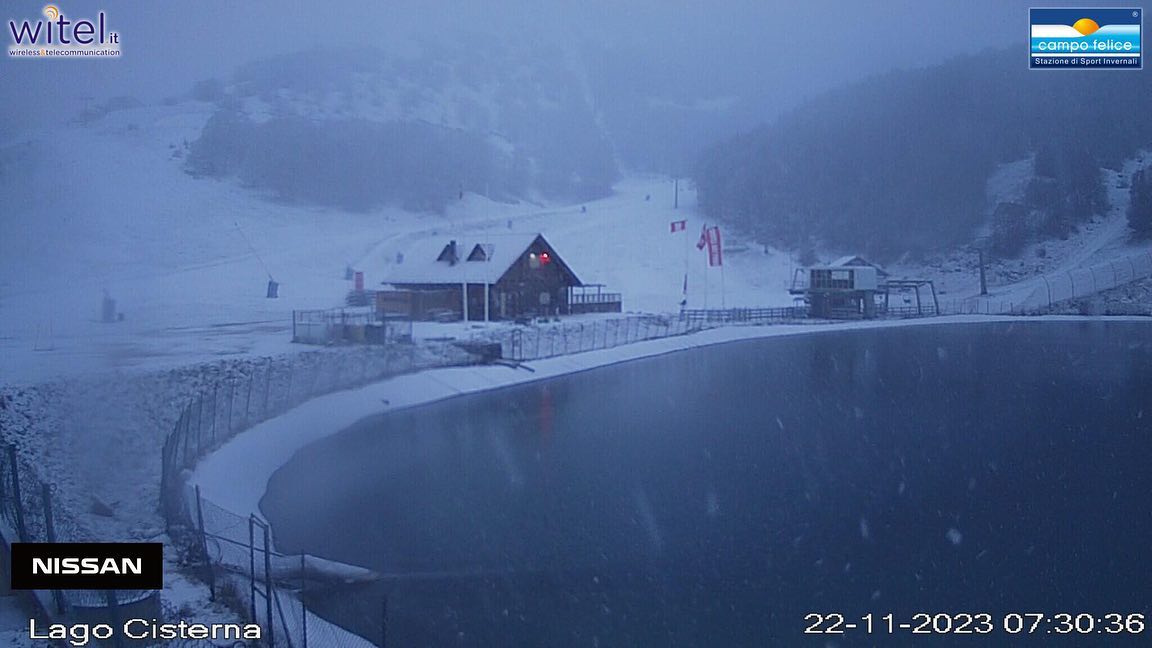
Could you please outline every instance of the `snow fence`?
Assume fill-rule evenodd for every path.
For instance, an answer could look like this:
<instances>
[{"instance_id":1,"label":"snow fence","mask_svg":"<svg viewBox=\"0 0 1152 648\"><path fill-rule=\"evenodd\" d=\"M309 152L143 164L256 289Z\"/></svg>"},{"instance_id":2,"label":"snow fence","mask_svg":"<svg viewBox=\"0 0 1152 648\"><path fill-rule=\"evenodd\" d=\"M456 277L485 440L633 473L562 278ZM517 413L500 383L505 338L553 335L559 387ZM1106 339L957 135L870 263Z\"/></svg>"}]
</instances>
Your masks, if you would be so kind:
<instances>
[{"instance_id":1,"label":"snow fence","mask_svg":"<svg viewBox=\"0 0 1152 648\"><path fill-rule=\"evenodd\" d=\"M1122 257L1085 268L1043 275L1040 284L1023 302L1023 306L1030 309L1048 308L1057 303L1071 299L1088 296L1152 276L1152 249Z\"/></svg>"}]
</instances>

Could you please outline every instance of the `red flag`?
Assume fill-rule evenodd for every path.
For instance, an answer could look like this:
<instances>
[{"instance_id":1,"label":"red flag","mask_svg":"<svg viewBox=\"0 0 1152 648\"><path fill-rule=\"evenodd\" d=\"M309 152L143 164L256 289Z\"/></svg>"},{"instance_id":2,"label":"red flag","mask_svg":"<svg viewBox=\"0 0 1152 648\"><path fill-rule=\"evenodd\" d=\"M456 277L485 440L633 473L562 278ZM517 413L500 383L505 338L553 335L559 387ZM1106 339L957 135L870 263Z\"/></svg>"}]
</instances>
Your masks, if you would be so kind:
<instances>
[{"instance_id":1,"label":"red flag","mask_svg":"<svg viewBox=\"0 0 1152 648\"><path fill-rule=\"evenodd\" d=\"M720 228L716 226L711 229L708 244L709 266L722 266L722 249Z\"/></svg>"},{"instance_id":2,"label":"red flag","mask_svg":"<svg viewBox=\"0 0 1152 648\"><path fill-rule=\"evenodd\" d=\"M686 220L680 220L678 221L672 221L670 224L670 232L673 233L686 230Z\"/></svg>"},{"instance_id":3,"label":"red flag","mask_svg":"<svg viewBox=\"0 0 1152 648\"><path fill-rule=\"evenodd\" d=\"M702 232L697 244L696 245L697 249L703 250L708 243L710 239L709 234L709 230L705 224L702 228Z\"/></svg>"}]
</instances>

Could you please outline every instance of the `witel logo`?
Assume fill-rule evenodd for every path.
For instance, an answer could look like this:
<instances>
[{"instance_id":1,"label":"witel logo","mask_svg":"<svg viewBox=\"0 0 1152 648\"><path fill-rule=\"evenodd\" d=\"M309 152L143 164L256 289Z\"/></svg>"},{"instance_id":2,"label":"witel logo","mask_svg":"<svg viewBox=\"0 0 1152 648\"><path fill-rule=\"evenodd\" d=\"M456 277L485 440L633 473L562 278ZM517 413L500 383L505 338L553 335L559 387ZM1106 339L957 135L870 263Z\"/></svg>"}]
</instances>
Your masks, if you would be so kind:
<instances>
[{"instance_id":1,"label":"witel logo","mask_svg":"<svg viewBox=\"0 0 1152 648\"><path fill-rule=\"evenodd\" d=\"M31 58L94 56L113 57L121 55L119 33L109 29L105 12L101 11L93 19L69 19L56 5L46 5L42 11L45 19L31 20L9 20L8 25L12 43L7 50L10 57Z\"/></svg>"}]
</instances>

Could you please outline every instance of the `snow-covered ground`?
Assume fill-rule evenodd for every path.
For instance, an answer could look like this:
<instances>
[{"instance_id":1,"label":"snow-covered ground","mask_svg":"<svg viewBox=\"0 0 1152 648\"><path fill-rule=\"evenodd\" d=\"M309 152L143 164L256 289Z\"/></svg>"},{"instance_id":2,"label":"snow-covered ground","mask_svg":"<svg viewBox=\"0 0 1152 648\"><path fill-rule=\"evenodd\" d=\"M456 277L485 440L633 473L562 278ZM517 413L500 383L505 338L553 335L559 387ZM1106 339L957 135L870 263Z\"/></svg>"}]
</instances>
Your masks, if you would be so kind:
<instances>
[{"instance_id":1,"label":"snow-covered ground","mask_svg":"<svg viewBox=\"0 0 1152 648\"><path fill-rule=\"evenodd\" d=\"M414 214L393 208L354 214L336 209L279 204L235 183L192 178L183 171L183 153L212 111L208 104L189 103L118 110L90 125L65 124L1 146L3 155L20 159L0 180L6 211L0 233L0 382L28 383L63 374L98 373L111 369L171 367L229 357L292 353L300 348L289 343L292 310L340 306L351 283L344 278L348 266L364 272L368 288L378 284L397 253L428 239L478 240L506 233L543 232L582 279L622 293L627 311L672 312L679 307L686 273L689 307L791 305L786 289L798 264L792 254L763 246L725 229L725 264L711 269L695 245L703 224L692 185L681 181L679 209L673 209L673 181L663 177L629 177L618 183L612 196L578 205L504 204L468 193L444 214ZM1041 274L1059 272L1130 252L1124 215L1128 191L1109 178L1111 211L1068 239L1035 245L1018 260L993 260L989 279L992 302L1018 302L1035 290ZM975 254L958 252L925 264L893 266L893 276L934 279L943 304L977 296L979 287ZM989 182L990 197L1012 199L1029 169L1018 163L1007 166ZM98 321L105 289L115 301L124 321L108 324ZM269 274L280 283L280 299L264 298ZM687 229L671 234L669 223L686 219ZM1145 162L1131 160L1122 172L1126 176Z\"/></svg>"},{"instance_id":2,"label":"snow-covered ground","mask_svg":"<svg viewBox=\"0 0 1152 648\"><path fill-rule=\"evenodd\" d=\"M275 203L232 182L195 179L183 172L181 152L209 116L209 106L191 103L117 111L89 127L63 124L49 133L35 133L4 147L22 160L16 172L0 177L6 210L0 231L0 382L33 382L60 374L95 373L111 369L168 367L238 355L265 355L295 350L289 343L292 309L339 307L352 283L344 279L347 265L364 272L368 287L377 284L394 253L423 238L480 238L486 233L543 232L586 283L602 283L624 295L626 310L672 311L677 309L687 267L690 306L790 304L784 287L794 263L788 254L747 245L729 233L725 267L708 269L695 244L702 226L692 189L681 182L680 209L673 209L673 181L656 177L626 179L605 199L574 205L502 204L469 194L442 216L383 209L362 213ZM125 319L112 325L100 322L101 300L106 289ZM280 283L280 299L264 298L268 273ZM670 221L687 219L687 230L670 234Z\"/></svg>"},{"instance_id":3,"label":"snow-covered ground","mask_svg":"<svg viewBox=\"0 0 1152 648\"><path fill-rule=\"evenodd\" d=\"M1066 239L1052 239L1028 245L1019 257L1010 259L987 258L988 296L979 298L979 257L975 249L954 251L914 264L898 264L888 268L896 277L919 277L933 280L943 308L961 302L975 302L995 312L1002 305L1024 305L1045 286L1044 278L1054 279L1067 273L1149 252L1152 248L1152 242L1130 240L1126 214L1130 199L1128 181L1136 171L1147 168L1152 162L1152 154L1141 153L1126 162L1120 171L1102 170L1103 182L1108 194L1109 208L1107 213L1095 216ZM989 181L989 204L1019 201L1031 170L1030 160L1004 165ZM1030 308L1041 304L1029 303Z\"/></svg>"},{"instance_id":4,"label":"snow-covered ground","mask_svg":"<svg viewBox=\"0 0 1152 648\"><path fill-rule=\"evenodd\" d=\"M346 266L365 272L367 286L378 285L396 254L429 239L480 240L503 233L543 232L582 280L623 294L625 311L672 312L679 308L685 274L689 307L791 305L787 287L798 264L790 253L767 248L726 230L724 268L709 268L695 244L704 223L691 185L680 182L679 208L673 208L673 181L662 177L630 177L619 182L612 196L578 205L501 204L470 193L441 216L384 208L363 213L276 203L234 183L192 178L183 171L183 153L211 112L205 103L120 110L89 126L65 124L0 145L0 158L19 160L0 176L4 213L0 221L0 386L0 404L28 419L22 452L47 454L48 466L63 466L82 454L91 458L81 469L55 478L69 514L83 515L87 532L110 538L151 538L159 533L155 502L159 445L188 397L212 379L239 370L252 359L296 354L309 348L290 344L292 310L340 306L352 283L344 278ZM220 452L202 465L197 477L221 504L248 512L287 450L381 409L380 396L393 408L459 393L742 336L811 331L811 326L721 330L536 363L536 375L503 367L426 374L387 382L362 393L336 394L289 415L305 419L337 403L342 416L283 437L275 454L262 445L279 419L239 436L233 443L251 450L244 471L234 470L235 452ZM1020 259L993 261L990 299L1010 302L1034 293L1041 277L1138 251L1126 239L1127 190L1109 181L1112 210L1065 241L1046 242ZM972 298L979 293L976 260L958 252L933 263L891 267L895 276L934 278L943 302ZM418 324L416 337L464 337L508 324ZM101 468L103 459L135 443L141 463L113 476ZM115 300L124 320L109 324L98 321L104 290ZM230 495L218 488L222 465L248 477ZM280 283L280 299L264 298L269 274ZM1013 173L1006 170L996 191L1012 192ZM203 595L190 585L177 598L191 600ZM670 232L671 221L687 220L684 231ZM50 430L64 417L73 417L68 426ZM1124 169L1126 175L1142 164L1134 159Z\"/></svg>"}]
</instances>

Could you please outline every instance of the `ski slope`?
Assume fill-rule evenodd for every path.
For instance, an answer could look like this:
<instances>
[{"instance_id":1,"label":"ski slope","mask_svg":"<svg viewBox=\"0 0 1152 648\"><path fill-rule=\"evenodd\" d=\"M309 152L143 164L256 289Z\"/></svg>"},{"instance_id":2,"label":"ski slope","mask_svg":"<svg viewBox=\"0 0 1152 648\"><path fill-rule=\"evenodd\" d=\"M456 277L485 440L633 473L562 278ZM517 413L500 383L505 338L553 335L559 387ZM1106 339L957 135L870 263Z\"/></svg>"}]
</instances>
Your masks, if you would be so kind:
<instances>
[{"instance_id":1,"label":"ski slope","mask_svg":"<svg viewBox=\"0 0 1152 648\"><path fill-rule=\"evenodd\" d=\"M501 204L469 193L443 215L408 213L394 208L355 214L329 208L280 204L234 183L194 178L184 173L179 150L196 135L211 112L207 104L186 104L119 111L90 125L66 124L3 146L5 155L19 159L18 171L0 176L0 190L6 206L0 229L0 382L30 382L57 375L172 366L236 355L285 353L299 347L290 344L291 310L339 307L352 283L344 279L347 265L364 272L369 288L377 284L395 254L420 239L481 238L488 233L543 232L586 283L602 283L623 294L625 310L668 311L678 310L686 271L688 275L688 302L691 307L788 304L791 299L783 289L793 263L787 253L748 247L727 231L725 267L707 269L704 254L694 247L701 228L694 191L681 182L680 209L673 209L673 181L657 177L628 178L604 199L577 205ZM98 320L105 289L124 319L109 325ZM280 299L264 298L269 275L280 283ZM670 221L687 219L686 231L670 234Z\"/></svg>"},{"instance_id":2,"label":"ski slope","mask_svg":"<svg viewBox=\"0 0 1152 648\"><path fill-rule=\"evenodd\" d=\"M56 376L175 366L233 356L279 354L301 349L290 343L292 310L339 307L352 284L344 278L347 266L364 272L367 288L377 286L397 254L428 239L474 241L506 233L543 232L584 283L605 284L608 291L623 293L625 311L673 312L684 298L690 308L791 305L786 288L798 262L788 253L743 240L739 233L724 229L724 266L712 269L695 245L703 224L692 186L680 182L679 208L674 208L673 181L667 177L631 176L617 183L612 196L581 204L504 204L468 193L443 214L418 214L387 208L357 214L330 208L283 204L233 182L193 178L183 171L183 153L214 109L207 104L188 102L117 111L91 124L65 124L0 145L0 191L5 207L0 229L0 382L34 382ZM992 282L990 303L1020 302L1035 291L1041 276L1131 253L1124 216L1128 193L1109 181L1112 210L1067 241L1046 241L1047 258L997 262L997 269L1011 268L1022 279ZM934 278L942 303L973 298L980 292L975 267L966 262L952 265L912 264L891 267L894 276ZM480 324L418 326L417 335L459 335ZM99 321L104 290L114 299L124 320L109 324ZM280 283L279 299L264 298L269 276ZM670 233L671 221L686 220L686 230ZM1136 170L1137 161L1130 161L1124 172Z\"/></svg>"}]
</instances>

